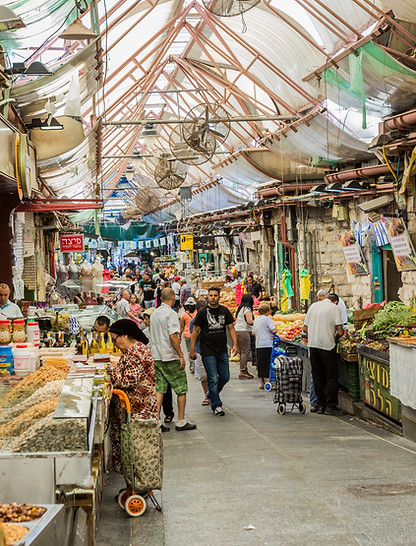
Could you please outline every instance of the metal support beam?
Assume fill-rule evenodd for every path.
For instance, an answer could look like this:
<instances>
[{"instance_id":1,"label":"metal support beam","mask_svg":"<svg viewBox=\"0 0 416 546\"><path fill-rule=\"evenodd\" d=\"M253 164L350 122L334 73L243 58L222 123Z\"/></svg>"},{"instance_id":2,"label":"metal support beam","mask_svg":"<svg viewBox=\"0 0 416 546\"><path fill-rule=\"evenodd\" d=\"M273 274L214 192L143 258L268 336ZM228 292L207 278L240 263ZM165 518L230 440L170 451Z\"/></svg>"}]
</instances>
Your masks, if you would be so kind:
<instances>
[{"instance_id":1,"label":"metal support beam","mask_svg":"<svg viewBox=\"0 0 416 546\"><path fill-rule=\"evenodd\" d=\"M25 203L20 203L14 210L14 212L43 212L87 210L98 209L100 210L104 208L104 201L101 199L73 199L75 200L67 199L38 199Z\"/></svg>"},{"instance_id":2,"label":"metal support beam","mask_svg":"<svg viewBox=\"0 0 416 546\"><path fill-rule=\"evenodd\" d=\"M276 116L234 116L230 118L214 118L210 119L210 123L242 122L250 122L273 121L283 121L292 122L299 118L292 116L274 115ZM149 124L154 125L177 124L192 123L183 119L178 119L171 119L167 120L159 119L130 120L116 121L103 121L102 124L108 126L142 125L146 125Z\"/></svg>"}]
</instances>

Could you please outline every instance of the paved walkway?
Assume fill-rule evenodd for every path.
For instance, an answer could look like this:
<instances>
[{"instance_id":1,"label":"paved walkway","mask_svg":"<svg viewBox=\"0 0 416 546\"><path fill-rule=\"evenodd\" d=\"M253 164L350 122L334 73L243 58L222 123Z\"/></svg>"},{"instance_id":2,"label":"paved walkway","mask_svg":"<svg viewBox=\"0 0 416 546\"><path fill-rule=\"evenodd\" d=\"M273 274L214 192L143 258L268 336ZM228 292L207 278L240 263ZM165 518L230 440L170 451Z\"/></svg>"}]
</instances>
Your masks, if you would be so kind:
<instances>
[{"instance_id":1,"label":"paved walkway","mask_svg":"<svg viewBox=\"0 0 416 546\"><path fill-rule=\"evenodd\" d=\"M156 493L163 505L163 514L157 513L151 505L141 518L128 518L112 499L124 481L118 476L110 474L99 525L98 546L135 546L254 545L316 546L327 545L416 545L416 487L415 480L416 444L347 416L338 418L308 413L278 415L271 395L259 390L257 380L245 381L238 380L238 366L232 363L232 377L223 394L225 417L214 417L208 408L201 406L202 391L191 375L187 415L199 426L196 431L179 433L173 429L164 435L164 485L162 493Z\"/></svg>"}]
</instances>

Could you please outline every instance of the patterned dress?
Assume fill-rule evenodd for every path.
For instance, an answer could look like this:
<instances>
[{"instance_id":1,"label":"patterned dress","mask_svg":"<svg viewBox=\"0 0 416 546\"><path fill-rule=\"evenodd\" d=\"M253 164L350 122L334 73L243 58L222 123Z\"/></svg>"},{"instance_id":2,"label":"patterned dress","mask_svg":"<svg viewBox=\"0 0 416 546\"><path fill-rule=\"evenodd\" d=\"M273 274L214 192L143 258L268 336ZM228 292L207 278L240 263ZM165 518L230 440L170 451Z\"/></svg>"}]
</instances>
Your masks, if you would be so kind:
<instances>
[{"instance_id":1,"label":"patterned dress","mask_svg":"<svg viewBox=\"0 0 416 546\"><path fill-rule=\"evenodd\" d=\"M131 406L131 416L132 420L137 419L145 420L157 418L157 410L156 397L154 363L149 348L143 344L138 342L125 352L117 364L113 365L111 372L111 379L113 387L124 391L128 396ZM112 400L110 408L111 430L112 458L112 466L114 471L122 474L121 457L120 434L121 407L118 397L114 396Z\"/></svg>"}]
</instances>

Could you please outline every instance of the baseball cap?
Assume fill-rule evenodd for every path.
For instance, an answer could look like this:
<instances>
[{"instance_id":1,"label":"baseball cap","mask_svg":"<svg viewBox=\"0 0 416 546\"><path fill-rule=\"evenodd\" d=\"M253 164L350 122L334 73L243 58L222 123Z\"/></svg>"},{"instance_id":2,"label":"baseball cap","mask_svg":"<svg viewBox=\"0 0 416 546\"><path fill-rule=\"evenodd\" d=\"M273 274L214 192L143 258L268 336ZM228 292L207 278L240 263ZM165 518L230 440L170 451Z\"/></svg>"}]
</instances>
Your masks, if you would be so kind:
<instances>
[{"instance_id":1,"label":"baseball cap","mask_svg":"<svg viewBox=\"0 0 416 546\"><path fill-rule=\"evenodd\" d=\"M196 305L196 302L193 297L190 297L186 300L185 305Z\"/></svg>"},{"instance_id":2,"label":"baseball cap","mask_svg":"<svg viewBox=\"0 0 416 546\"><path fill-rule=\"evenodd\" d=\"M180 277L178 276L177 275L174 279L175 282L180 280Z\"/></svg>"}]
</instances>

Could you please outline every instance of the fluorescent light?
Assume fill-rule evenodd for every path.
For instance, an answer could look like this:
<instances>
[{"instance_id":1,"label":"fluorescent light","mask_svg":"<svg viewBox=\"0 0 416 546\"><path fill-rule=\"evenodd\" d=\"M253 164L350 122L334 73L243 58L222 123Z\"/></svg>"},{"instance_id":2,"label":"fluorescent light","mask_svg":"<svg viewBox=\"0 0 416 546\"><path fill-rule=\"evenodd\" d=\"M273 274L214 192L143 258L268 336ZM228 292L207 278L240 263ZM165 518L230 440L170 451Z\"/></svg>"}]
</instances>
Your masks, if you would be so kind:
<instances>
[{"instance_id":1,"label":"fluorescent light","mask_svg":"<svg viewBox=\"0 0 416 546\"><path fill-rule=\"evenodd\" d=\"M50 116L47 120L43 120L39 118L33 118L31 122L25 126L29 129L39 129L44 131L47 130L62 130L65 128L54 118Z\"/></svg>"},{"instance_id":2,"label":"fluorescent light","mask_svg":"<svg viewBox=\"0 0 416 546\"><path fill-rule=\"evenodd\" d=\"M347 182L341 187L345 190L352 191L359 191L366 190L370 188L370 184L367 182L360 182L357 180L352 180Z\"/></svg>"},{"instance_id":3,"label":"fluorescent light","mask_svg":"<svg viewBox=\"0 0 416 546\"><path fill-rule=\"evenodd\" d=\"M20 17L15 14L11 9L5 6L0 6L0 31L5 31L23 28L26 26Z\"/></svg>"}]
</instances>

